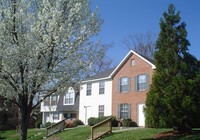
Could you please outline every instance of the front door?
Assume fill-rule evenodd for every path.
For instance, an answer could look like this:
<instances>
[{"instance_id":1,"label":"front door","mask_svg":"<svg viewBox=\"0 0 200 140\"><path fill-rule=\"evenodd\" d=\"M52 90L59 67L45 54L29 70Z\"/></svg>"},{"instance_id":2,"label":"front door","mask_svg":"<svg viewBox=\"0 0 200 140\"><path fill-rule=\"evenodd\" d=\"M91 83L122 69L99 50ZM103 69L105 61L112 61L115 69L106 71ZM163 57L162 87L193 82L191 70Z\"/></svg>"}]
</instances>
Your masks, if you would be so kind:
<instances>
[{"instance_id":1,"label":"front door","mask_svg":"<svg viewBox=\"0 0 200 140\"><path fill-rule=\"evenodd\" d=\"M88 120L91 116L92 112L91 106L85 106L85 125L88 125Z\"/></svg>"},{"instance_id":2,"label":"front door","mask_svg":"<svg viewBox=\"0 0 200 140\"><path fill-rule=\"evenodd\" d=\"M138 104L138 126L143 126L144 128L145 124L145 120L144 107L145 104Z\"/></svg>"}]
</instances>

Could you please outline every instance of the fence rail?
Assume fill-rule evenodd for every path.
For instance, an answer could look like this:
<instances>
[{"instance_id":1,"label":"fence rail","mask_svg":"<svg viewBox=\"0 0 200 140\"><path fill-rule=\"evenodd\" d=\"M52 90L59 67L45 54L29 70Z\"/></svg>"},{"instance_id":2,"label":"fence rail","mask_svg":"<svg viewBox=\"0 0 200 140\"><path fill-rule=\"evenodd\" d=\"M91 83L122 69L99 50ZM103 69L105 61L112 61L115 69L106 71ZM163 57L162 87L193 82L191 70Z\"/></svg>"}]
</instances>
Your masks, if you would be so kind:
<instances>
[{"instance_id":1,"label":"fence rail","mask_svg":"<svg viewBox=\"0 0 200 140\"><path fill-rule=\"evenodd\" d=\"M64 130L65 126L65 120L63 120L61 121L46 128L46 137L47 137L56 133L60 131Z\"/></svg>"},{"instance_id":2,"label":"fence rail","mask_svg":"<svg viewBox=\"0 0 200 140\"><path fill-rule=\"evenodd\" d=\"M112 131L112 127L111 123L112 119L111 117L107 119L91 127L91 140L95 140L108 133L111 133Z\"/></svg>"}]
</instances>

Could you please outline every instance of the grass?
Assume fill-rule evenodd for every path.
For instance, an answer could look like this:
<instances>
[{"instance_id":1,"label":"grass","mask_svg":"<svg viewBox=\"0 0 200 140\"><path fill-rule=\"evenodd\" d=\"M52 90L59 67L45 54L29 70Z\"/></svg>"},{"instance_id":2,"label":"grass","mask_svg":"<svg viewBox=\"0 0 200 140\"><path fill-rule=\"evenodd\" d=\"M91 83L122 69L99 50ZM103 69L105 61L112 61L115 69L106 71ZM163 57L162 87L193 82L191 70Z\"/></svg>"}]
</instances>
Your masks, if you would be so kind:
<instances>
[{"instance_id":1,"label":"grass","mask_svg":"<svg viewBox=\"0 0 200 140\"><path fill-rule=\"evenodd\" d=\"M28 130L27 139L30 140L37 140L42 139L45 135L46 134L46 130L44 129L30 129ZM20 138L20 133L16 133L16 130L11 130L9 131L0 131L0 139L7 140L19 140Z\"/></svg>"},{"instance_id":2,"label":"grass","mask_svg":"<svg viewBox=\"0 0 200 140\"><path fill-rule=\"evenodd\" d=\"M160 129L146 128L142 128L140 129L136 129L132 130L113 133L103 137L102 140L153 140L155 135L166 131L170 131L172 129ZM90 127L84 126L86 127L80 127L72 129L67 130L62 132L58 134L56 134L50 137L45 139L46 140L85 140L90 138ZM28 135L27 140L38 140L44 137L45 135L46 130L44 129L29 129L28 131ZM164 138L161 140L198 140L200 137L200 129L198 129L192 132L195 132L189 135L180 136L178 137ZM15 130L11 130L13 131L6 131L0 132L0 139L9 140L19 140L19 132L17 135ZM112 130L116 130L119 128L115 128ZM41 135L36 135L39 134Z\"/></svg>"},{"instance_id":3,"label":"grass","mask_svg":"<svg viewBox=\"0 0 200 140\"><path fill-rule=\"evenodd\" d=\"M111 134L103 137L102 140L154 140L155 135L166 131L170 131L172 129L163 129L147 128L143 128L141 129L137 129L126 131L125 131L114 133ZM77 128L61 132L62 133L57 134L46 139L44 140L85 140L90 138L90 127L81 127ZM161 140L199 140L200 136L199 130L198 133L184 136L176 137L172 138L168 138L158 139ZM114 128L113 130L118 130L118 128Z\"/></svg>"},{"instance_id":4,"label":"grass","mask_svg":"<svg viewBox=\"0 0 200 140\"><path fill-rule=\"evenodd\" d=\"M84 140L89 139L90 135L90 127L86 126L86 127L84 126L82 127L80 127L72 129L67 130L60 133L52 136L44 140L52 140L58 138L56 139L63 140Z\"/></svg>"},{"instance_id":5,"label":"grass","mask_svg":"<svg viewBox=\"0 0 200 140\"><path fill-rule=\"evenodd\" d=\"M141 128L143 129L138 129L127 131L125 131L117 133L113 133L109 135L102 139L105 140L124 140L122 139L127 140L149 140L153 139L155 135L165 131L169 131L171 129L159 129L145 128Z\"/></svg>"}]
</instances>

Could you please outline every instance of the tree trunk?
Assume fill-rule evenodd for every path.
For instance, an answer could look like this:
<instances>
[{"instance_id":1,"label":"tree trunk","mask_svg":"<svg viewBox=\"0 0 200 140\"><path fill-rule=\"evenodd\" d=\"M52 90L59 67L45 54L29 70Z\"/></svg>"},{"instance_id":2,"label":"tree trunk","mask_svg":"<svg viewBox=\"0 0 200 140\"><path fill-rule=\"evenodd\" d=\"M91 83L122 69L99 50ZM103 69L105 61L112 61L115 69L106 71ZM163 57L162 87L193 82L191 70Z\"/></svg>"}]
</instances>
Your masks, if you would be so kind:
<instances>
[{"instance_id":1,"label":"tree trunk","mask_svg":"<svg viewBox=\"0 0 200 140\"><path fill-rule=\"evenodd\" d=\"M21 140L26 140L27 138L27 132L29 124L30 118L31 109L27 108L28 109L20 109L21 116L20 117L20 126L21 132L20 130L21 136Z\"/></svg>"}]
</instances>

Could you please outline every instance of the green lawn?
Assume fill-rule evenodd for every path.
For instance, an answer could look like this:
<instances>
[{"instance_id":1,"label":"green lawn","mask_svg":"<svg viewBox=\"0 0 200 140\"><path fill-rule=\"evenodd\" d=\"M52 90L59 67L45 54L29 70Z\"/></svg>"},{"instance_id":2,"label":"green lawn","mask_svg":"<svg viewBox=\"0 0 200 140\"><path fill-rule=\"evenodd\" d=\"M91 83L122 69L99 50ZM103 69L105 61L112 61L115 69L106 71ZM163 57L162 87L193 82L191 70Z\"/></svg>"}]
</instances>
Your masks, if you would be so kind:
<instances>
[{"instance_id":1,"label":"green lawn","mask_svg":"<svg viewBox=\"0 0 200 140\"><path fill-rule=\"evenodd\" d=\"M29 129L28 132L27 139L30 140L38 140L42 139L45 135L46 134L46 130L44 129ZM8 131L0 131L0 139L7 140L19 140L20 136L20 134L15 132L17 131L15 130L12 130Z\"/></svg>"},{"instance_id":2,"label":"green lawn","mask_svg":"<svg viewBox=\"0 0 200 140\"><path fill-rule=\"evenodd\" d=\"M163 129L143 128L139 128L141 129L137 129L126 131L114 133L108 135L103 137L102 140L153 140L155 135L160 133L163 132L171 130L169 129ZM56 134L50 137L45 139L46 140L85 140L89 139L90 135L90 127L86 127L80 127L72 129L66 130L58 134ZM46 132L45 129L29 129L28 134L28 140L38 140L44 137ZM19 135L18 133L17 135L15 130L11 131L8 131L0 132L0 139L9 140L19 140ZM200 129L198 129L197 133L185 136L178 137L172 138L167 138L161 140L196 140L200 139ZM114 130L117 130L117 128L114 128Z\"/></svg>"},{"instance_id":3,"label":"green lawn","mask_svg":"<svg viewBox=\"0 0 200 140\"><path fill-rule=\"evenodd\" d=\"M153 139L155 135L165 131L169 131L171 129L160 129L144 128L140 128L142 129L138 129L127 131L117 133L113 133L105 137L103 140L149 140Z\"/></svg>"}]
</instances>

